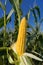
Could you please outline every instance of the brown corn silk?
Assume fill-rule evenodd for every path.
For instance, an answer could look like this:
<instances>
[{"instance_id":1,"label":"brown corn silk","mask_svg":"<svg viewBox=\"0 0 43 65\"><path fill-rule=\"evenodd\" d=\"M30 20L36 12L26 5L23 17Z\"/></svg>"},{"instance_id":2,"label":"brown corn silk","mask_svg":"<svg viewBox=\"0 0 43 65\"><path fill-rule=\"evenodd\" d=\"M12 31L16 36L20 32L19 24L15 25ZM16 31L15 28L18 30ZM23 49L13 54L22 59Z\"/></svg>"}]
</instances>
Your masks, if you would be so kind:
<instances>
[{"instance_id":1,"label":"brown corn silk","mask_svg":"<svg viewBox=\"0 0 43 65\"><path fill-rule=\"evenodd\" d=\"M25 51L26 38L26 33L27 21L25 17L23 17L20 24L19 29L18 37L16 43L12 44L11 47L14 52L14 48L20 57Z\"/></svg>"}]
</instances>

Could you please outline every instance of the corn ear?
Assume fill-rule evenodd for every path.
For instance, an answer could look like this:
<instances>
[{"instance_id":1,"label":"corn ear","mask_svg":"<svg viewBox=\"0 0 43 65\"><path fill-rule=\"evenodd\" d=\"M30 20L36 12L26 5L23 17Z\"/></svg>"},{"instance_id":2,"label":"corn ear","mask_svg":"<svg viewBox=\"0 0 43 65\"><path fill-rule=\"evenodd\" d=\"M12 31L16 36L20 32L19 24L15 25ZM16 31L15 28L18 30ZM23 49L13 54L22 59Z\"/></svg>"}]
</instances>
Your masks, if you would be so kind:
<instances>
[{"instance_id":1,"label":"corn ear","mask_svg":"<svg viewBox=\"0 0 43 65\"><path fill-rule=\"evenodd\" d=\"M18 37L16 43L12 44L11 47L14 51L14 48L20 57L24 52L25 50L26 38L26 33L27 21L25 17L23 17L20 24L19 29Z\"/></svg>"}]
</instances>

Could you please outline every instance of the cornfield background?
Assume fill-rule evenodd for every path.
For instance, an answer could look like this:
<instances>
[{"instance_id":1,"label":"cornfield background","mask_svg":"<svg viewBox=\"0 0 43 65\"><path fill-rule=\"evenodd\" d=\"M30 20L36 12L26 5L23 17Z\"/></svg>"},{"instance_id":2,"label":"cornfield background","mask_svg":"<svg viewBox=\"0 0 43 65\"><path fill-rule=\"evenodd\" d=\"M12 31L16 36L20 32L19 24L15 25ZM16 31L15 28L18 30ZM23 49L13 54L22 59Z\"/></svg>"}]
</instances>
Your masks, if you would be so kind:
<instances>
[{"instance_id":1,"label":"cornfield background","mask_svg":"<svg viewBox=\"0 0 43 65\"><path fill-rule=\"evenodd\" d=\"M22 2L22 0L9 0L10 4L11 4L12 8L8 14L6 14L6 5L8 0L5 0L5 4L3 4L0 0L0 7L3 11L4 13L3 17L0 18L0 29L2 29L0 32L0 65L19 65L19 62L15 62L18 61L16 59L17 55L10 49L10 47L12 44L12 43L16 42L19 28L20 22L23 17L23 13L21 8L20 7L20 6ZM43 23L43 17L42 20L40 14L40 10L39 6L35 5L37 6L34 6L32 9L31 6L28 12L25 16L27 20L28 24L26 34L26 48L25 50L28 54L29 52L31 57L31 53L32 54L42 59L43 60L43 34L41 31L40 33L40 28L42 21ZM29 61L27 58L28 64L29 65L43 65L43 61L39 61L33 59L28 57L30 59ZM7 31L7 27L8 23L12 22L11 21L11 17L13 13L14 15L14 29L12 33L12 29L11 31L9 27ZM32 13L32 17L34 17L34 21L33 19L35 27L29 24L29 18L31 13ZM12 58L11 57L13 53L15 59L14 62L15 64L12 63ZM28 63L30 62L31 60L31 64ZM22 64L25 65L27 64Z\"/></svg>"}]
</instances>

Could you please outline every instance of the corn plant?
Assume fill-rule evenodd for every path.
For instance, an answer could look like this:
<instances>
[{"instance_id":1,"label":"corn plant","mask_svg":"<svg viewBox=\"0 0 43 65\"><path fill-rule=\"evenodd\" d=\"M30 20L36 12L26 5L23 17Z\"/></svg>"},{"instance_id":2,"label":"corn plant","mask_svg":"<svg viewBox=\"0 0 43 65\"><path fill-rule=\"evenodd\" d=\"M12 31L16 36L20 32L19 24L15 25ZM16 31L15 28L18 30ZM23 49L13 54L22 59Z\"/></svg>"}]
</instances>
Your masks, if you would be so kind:
<instances>
[{"instance_id":1,"label":"corn plant","mask_svg":"<svg viewBox=\"0 0 43 65\"><path fill-rule=\"evenodd\" d=\"M31 51L31 53L38 55L43 58L43 56L40 55L43 55L43 51L40 50L43 50L43 44L42 43L43 43L42 39L43 40L43 35L42 35L43 33L40 32L40 26L41 26L41 24L43 22L43 18L41 19L41 17L40 17L40 11L38 6L35 6L34 8L30 9L34 17L35 28L32 27L30 24L29 27L33 30L31 32L27 32L27 45L28 46L26 51L30 52ZM38 17L40 20L38 21ZM30 50L28 50L29 48ZM36 64L37 65L37 63ZM41 41L42 41L42 42ZM29 43L30 42L30 43ZM42 45L42 46L41 45ZM39 53L39 54L38 53ZM40 64L40 63L39 64Z\"/></svg>"},{"instance_id":2,"label":"corn plant","mask_svg":"<svg viewBox=\"0 0 43 65\"><path fill-rule=\"evenodd\" d=\"M2 34L2 38L4 38L4 41L3 39L1 40L2 46L0 48L0 65L35 65L35 63L31 60L34 59L35 59L36 62L36 59L38 63L40 61L42 64L43 59L39 57L36 57L38 56L33 54L33 53L26 52L26 46L27 48L26 41L28 40L26 34L27 36L27 30L28 26L27 22L28 24L27 18L29 18L30 14L30 12L33 11L33 13L35 12L33 10L35 9L31 10L33 9L30 10L32 11L29 11L28 15L27 15L23 17L22 16L22 12L20 8L20 3L21 5L22 0L9 0L10 4L11 2L12 8L9 13L9 14L6 15L6 2L5 5L1 5L3 4L0 2L0 6L3 10L4 11L4 15L1 19L0 17L0 21L1 23L0 28L3 27L4 27L4 30L2 31L3 33ZM10 23L12 13L16 14L15 15L15 19L14 24L15 26L14 31L14 35L12 32L7 33L9 32L6 31L6 27L8 20ZM36 15L34 15L35 19L35 21L37 21L36 18L37 20ZM12 40L12 44L9 45L9 40L10 42L11 44L11 41L10 40ZM13 35L15 36L11 36L10 37L10 33ZM12 39L12 37L14 37L14 39ZM38 12L39 16L40 16L40 15ZM29 49L28 50L31 52ZM8 42L8 46L7 44ZM35 8L36 8L36 7L35 6ZM37 7L37 9L38 9L38 8ZM39 13L39 10L38 11ZM32 27L32 29L33 29L33 28ZM1 37L0 36L0 38L1 38ZM13 41L14 40L14 43ZM38 53L37 52L37 54L38 54Z\"/></svg>"}]
</instances>

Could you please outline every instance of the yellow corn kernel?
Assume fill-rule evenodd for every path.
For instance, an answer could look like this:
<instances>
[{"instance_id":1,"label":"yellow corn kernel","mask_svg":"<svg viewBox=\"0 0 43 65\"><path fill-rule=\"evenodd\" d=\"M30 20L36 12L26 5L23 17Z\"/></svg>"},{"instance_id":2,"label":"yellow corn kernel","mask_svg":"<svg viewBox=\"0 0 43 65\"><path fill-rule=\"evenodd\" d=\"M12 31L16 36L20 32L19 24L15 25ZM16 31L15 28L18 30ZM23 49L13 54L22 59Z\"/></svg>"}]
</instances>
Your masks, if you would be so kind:
<instances>
[{"instance_id":1,"label":"yellow corn kernel","mask_svg":"<svg viewBox=\"0 0 43 65\"><path fill-rule=\"evenodd\" d=\"M27 25L27 21L25 17L23 17L20 24L19 29L18 37L16 43L12 44L11 47L13 50L16 49L16 51L20 57L24 52L25 50L26 37L26 31Z\"/></svg>"}]
</instances>

